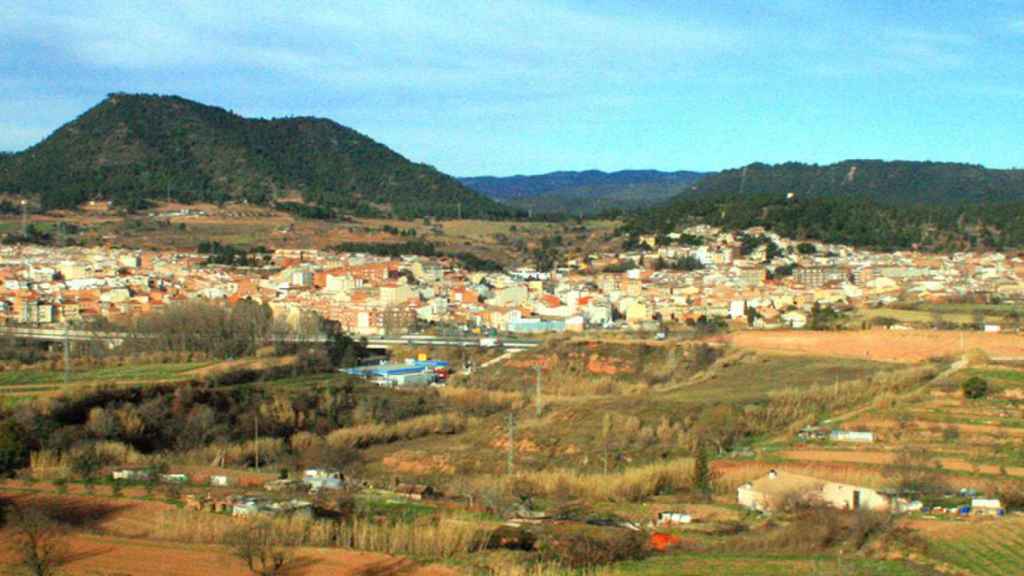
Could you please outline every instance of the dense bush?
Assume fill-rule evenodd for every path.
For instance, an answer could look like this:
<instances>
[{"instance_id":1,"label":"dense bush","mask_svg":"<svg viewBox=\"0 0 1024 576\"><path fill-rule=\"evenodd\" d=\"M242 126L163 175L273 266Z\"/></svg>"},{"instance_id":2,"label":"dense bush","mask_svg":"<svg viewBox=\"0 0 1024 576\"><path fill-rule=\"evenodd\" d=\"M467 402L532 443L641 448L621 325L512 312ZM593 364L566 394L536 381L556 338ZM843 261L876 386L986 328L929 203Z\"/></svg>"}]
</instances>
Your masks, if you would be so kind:
<instances>
[{"instance_id":1,"label":"dense bush","mask_svg":"<svg viewBox=\"0 0 1024 576\"><path fill-rule=\"evenodd\" d=\"M974 376L962 382L961 387L964 397L971 399L979 399L985 397L988 393L988 389L989 389L987 381L977 376Z\"/></svg>"},{"instance_id":2,"label":"dense bush","mask_svg":"<svg viewBox=\"0 0 1024 576\"><path fill-rule=\"evenodd\" d=\"M0 477L6 476L23 467L28 463L29 447L25 438L25 431L12 419L6 419L0 422Z\"/></svg>"},{"instance_id":3,"label":"dense bush","mask_svg":"<svg viewBox=\"0 0 1024 576\"><path fill-rule=\"evenodd\" d=\"M609 564L621 561L642 559L648 555L648 540L647 533L618 528L608 528L593 526L564 525L550 527L539 537L536 546L542 559L549 562L556 562L573 569Z\"/></svg>"}]
</instances>

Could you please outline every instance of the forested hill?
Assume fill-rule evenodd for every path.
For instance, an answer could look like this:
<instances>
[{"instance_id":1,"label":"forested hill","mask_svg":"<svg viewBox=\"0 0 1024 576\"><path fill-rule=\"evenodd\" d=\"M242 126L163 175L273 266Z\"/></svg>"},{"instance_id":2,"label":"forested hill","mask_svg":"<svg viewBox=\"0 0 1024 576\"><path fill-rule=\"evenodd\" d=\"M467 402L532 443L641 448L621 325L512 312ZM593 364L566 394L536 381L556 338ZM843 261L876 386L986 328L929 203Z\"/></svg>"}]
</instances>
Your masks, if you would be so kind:
<instances>
[{"instance_id":1,"label":"forested hill","mask_svg":"<svg viewBox=\"0 0 1024 576\"><path fill-rule=\"evenodd\" d=\"M44 209L73 208L85 201L98 198L109 199L124 207L139 207L152 197L188 202L242 200L265 205L284 196L300 196L307 203L321 207L320 214L392 214L400 217L437 216L495 217L508 215L509 209L464 187L457 180L423 164L416 164L358 132L326 119L303 117L272 119L247 119L223 109L172 96L117 94L110 96L33 147L17 154L0 156L0 192L37 197Z\"/></svg>"},{"instance_id":2,"label":"forested hill","mask_svg":"<svg viewBox=\"0 0 1024 576\"><path fill-rule=\"evenodd\" d=\"M1016 170L993 170L966 164L911 162L849 161L829 166L790 164L771 166L757 164L712 175L698 182L693 190L656 209L644 210L630 217L623 230L630 235L667 232L691 222L703 222L735 230L760 225L791 238L820 240L883 249L919 248L941 250L1024 247L1024 172Z\"/></svg>"},{"instance_id":3,"label":"forested hill","mask_svg":"<svg viewBox=\"0 0 1024 576\"><path fill-rule=\"evenodd\" d=\"M689 188L706 174L692 171L664 172L653 170L628 170L608 173L596 170L582 171L562 171L539 175L500 177L489 176L460 178L462 183L475 190L511 206L541 213L577 213L592 214L613 209L627 209L643 207L667 200Z\"/></svg>"},{"instance_id":4,"label":"forested hill","mask_svg":"<svg viewBox=\"0 0 1024 576\"><path fill-rule=\"evenodd\" d=\"M751 195L792 193L800 197L845 195L876 200L891 204L934 203L956 203L976 201L1007 201L1024 199L1024 170L993 170L977 165L954 163L869 160L849 160L839 163L822 166L810 164L790 163L776 165L754 164L713 174L697 183L694 191L699 195L743 194Z\"/></svg>"}]
</instances>

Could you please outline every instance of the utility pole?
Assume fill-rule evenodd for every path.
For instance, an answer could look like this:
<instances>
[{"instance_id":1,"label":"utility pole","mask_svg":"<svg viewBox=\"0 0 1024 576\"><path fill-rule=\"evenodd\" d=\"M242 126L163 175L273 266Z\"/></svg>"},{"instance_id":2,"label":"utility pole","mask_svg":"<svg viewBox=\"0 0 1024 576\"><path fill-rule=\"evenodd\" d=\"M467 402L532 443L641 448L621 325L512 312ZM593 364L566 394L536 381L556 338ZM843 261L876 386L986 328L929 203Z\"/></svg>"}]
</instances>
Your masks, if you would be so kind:
<instances>
[{"instance_id":1,"label":"utility pole","mask_svg":"<svg viewBox=\"0 0 1024 576\"><path fill-rule=\"evenodd\" d=\"M462 204L463 203L459 202L457 203L457 207L458 219L461 220L462 218Z\"/></svg>"},{"instance_id":2,"label":"utility pole","mask_svg":"<svg viewBox=\"0 0 1024 576\"><path fill-rule=\"evenodd\" d=\"M22 210L21 225L21 233L22 237L27 237L27 228L28 224L27 213L27 201L23 199L20 202Z\"/></svg>"},{"instance_id":3,"label":"utility pole","mask_svg":"<svg viewBox=\"0 0 1024 576\"><path fill-rule=\"evenodd\" d=\"M258 411L254 418L255 424L254 436L255 454L255 466L258 472L260 468L259 442Z\"/></svg>"},{"instance_id":4,"label":"utility pole","mask_svg":"<svg viewBox=\"0 0 1024 576\"><path fill-rule=\"evenodd\" d=\"M542 381L541 366L535 366L536 376L536 418L541 418L543 410L542 389Z\"/></svg>"},{"instance_id":5,"label":"utility pole","mask_svg":"<svg viewBox=\"0 0 1024 576\"><path fill-rule=\"evenodd\" d=\"M64 375L64 383L65 387L69 384L70 370L70 351L69 328L69 323L66 317L64 320L63 351Z\"/></svg>"},{"instance_id":6,"label":"utility pole","mask_svg":"<svg viewBox=\"0 0 1024 576\"><path fill-rule=\"evenodd\" d=\"M515 445L515 430L516 422L514 413L507 416L507 432L508 440L507 463L507 475L510 476L514 475Z\"/></svg>"},{"instance_id":7,"label":"utility pole","mask_svg":"<svg viewBox=\"0 0 1024 576\"><path fill-rule=\"evenodd\" d=\"M603 416L602 429L603 451L603 471L606 476L608 472L608 460L609 438L612 426L611 414L607 412Z\"/></svg>"}]
</instances>

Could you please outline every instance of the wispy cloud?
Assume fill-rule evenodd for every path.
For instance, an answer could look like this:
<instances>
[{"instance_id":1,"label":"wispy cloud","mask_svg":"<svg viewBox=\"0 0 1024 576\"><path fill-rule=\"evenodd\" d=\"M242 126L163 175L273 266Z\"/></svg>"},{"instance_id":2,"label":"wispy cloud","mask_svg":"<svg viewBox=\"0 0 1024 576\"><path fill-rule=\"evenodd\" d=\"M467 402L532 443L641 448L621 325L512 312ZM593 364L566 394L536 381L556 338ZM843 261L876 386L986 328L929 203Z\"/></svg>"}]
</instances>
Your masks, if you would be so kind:
<instances>
[{"instance_id":1,"label":"wispy cloud","mask_svg":"<svg viewBox=\"0 0 1024 576\"><path fill-rule=\"evenodd\" d=\"M126 10L121 3L102 3L53 15L47 9L22 10L19 20L29 25L10 25L7 31L66 52L82 65L131 71L179 67L230 66L286 74L346 89L464 89L468 87L516 87L544 91L559 86L570 90L585 81L622 83L643 80L668 72L687 73L708 57L725 52L741 40L739 35L729 29L684 18L662 20L642 15L610 17L569 7L536 2L495 5L476 2L377 2L340 5L336 2L304 3L301 9L281 6L219 5L190 1Z\"/></svg>"}]
</instances>

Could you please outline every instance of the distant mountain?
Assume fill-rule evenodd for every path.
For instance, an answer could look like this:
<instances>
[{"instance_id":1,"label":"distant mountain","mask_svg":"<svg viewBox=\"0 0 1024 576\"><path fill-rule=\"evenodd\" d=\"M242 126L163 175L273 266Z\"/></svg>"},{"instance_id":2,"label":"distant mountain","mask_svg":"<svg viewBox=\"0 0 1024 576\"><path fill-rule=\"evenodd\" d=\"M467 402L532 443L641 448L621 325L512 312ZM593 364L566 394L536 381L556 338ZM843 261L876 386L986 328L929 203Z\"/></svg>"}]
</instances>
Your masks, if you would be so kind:
<instances>
[{"instance_id":1,"label":"distant mountain","mask_svg":"<svg viewBox=\"0 0 1024 576\"><path fill-rule=\"evenodd\" d=\"M701 222L733 229L762 226L791 238L819 240L885 249L919 247L943 250L1024 247L1024 170L993 170L975 165L950 163L861 160L852 160L826 166L791 163L776 165L755 164L711 175L665 204L631 215L623 229L628 235L669 232L689 222Z\"/></svg>"},{"instance_id":2,"label":"distant mountain","mask_svg":"<svg viewBox=\"0 0 1024 576\"><path fill-rule=\"evenodd\" d=\"M666 200L686 190L703 177L704 173L688 171L666 172L651 170L628 170L609 173L594 170L580 172L562 171L540 175L528 176L493 177L489 176L460 178L461 182L470 188L516 208L542 213L593 214L612 209L629 209L652 205Z\"/></svg>"},{"instance_id":3,"label":"distant mountain","mask_svg":"<svg viewBox=\"0 0 1024 576\"><path fill-rule=\"evenodd\" d=\"M0 192L38 197L43 209L73 208L90 199L107 198L124 207L138 207L155 198L188 202L242 200L266 205L284 197L299 198L321 214L389 214L401 217L434 216L498 217L509 214L508 208L463 186L456 180L425 164L416 164L358 132L326 119L307 117L272 119L247 119L226 110L177 97L115 93L38 144L16 154L0 156Z\"/></svg>"}]
</instances>

